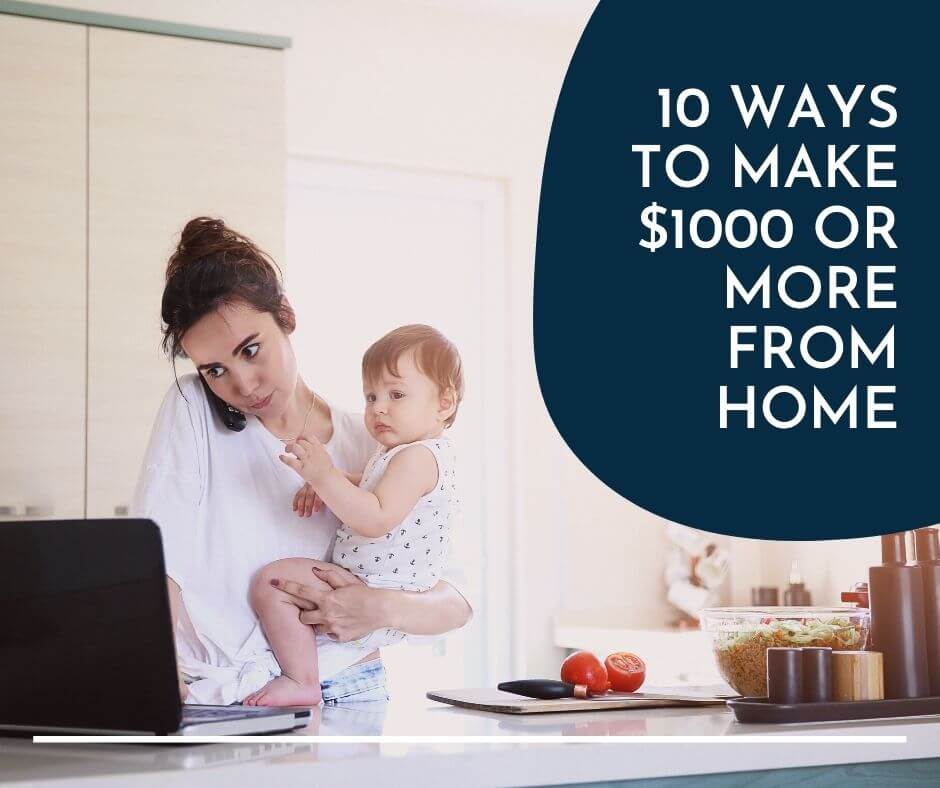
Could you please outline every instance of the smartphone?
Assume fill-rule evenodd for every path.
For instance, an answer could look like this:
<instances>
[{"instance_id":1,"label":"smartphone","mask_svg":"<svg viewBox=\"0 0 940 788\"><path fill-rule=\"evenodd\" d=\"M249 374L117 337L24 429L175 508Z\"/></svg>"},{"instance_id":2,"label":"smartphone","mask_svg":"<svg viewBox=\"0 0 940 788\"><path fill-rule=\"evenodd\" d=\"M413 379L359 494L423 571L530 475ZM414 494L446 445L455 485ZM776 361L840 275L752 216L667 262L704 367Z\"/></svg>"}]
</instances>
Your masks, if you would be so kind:
<instances>
[{"instance_id":1,"label":"smartphone","mask_svg":"<svg viewBox=\"0 0 940 788\"><path fill-rule=\"evenodd\" d=\"M202 374L198 373L204 388L206 395L214 410L222 422L228 429L236 432L240 432L245 428L247 421L246 416L240 411L227 403L217 396L211 389Z\"/></svg>"}]
</instances>

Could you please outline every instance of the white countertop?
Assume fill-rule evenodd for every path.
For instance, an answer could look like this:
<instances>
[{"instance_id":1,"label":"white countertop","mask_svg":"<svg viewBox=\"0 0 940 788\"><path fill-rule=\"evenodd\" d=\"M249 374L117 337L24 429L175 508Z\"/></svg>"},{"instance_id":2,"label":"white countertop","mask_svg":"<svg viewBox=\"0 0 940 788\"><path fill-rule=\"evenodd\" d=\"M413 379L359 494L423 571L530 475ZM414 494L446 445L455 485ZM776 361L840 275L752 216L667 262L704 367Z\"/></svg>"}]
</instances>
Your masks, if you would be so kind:
<instances>
[{"instance_id":1,"label":"white countertop","mask_svg":"<svg viewBox=\"0 0 940 788\"><path fill-rule=\"evenodd\" d=\"M372 708L334 707L318 711L310 728L295 737L209 745L86 745L34 744L28 739L0 739L0 786L49 785L61 780L76 786L242 786L312 784L319 779L331 786L414 783L429 785L529 785L616 780L793 767L940 757L940 717L859 723L788 726L739 725L724 707L616 710L558 714L508 715L462 710L425 700L399 698L387 704L361 704ZM441 740L431 743L400 742L332 743L304 739L302 735L369 736L380 734L387 736L494 737L489 743ZM906 736L904 743L839 742L833 736ZM793 741L792 736L825 737L822 742ZM670 740L677 736L710 737L692 742ZM531 741L532 736L556 736L548 742Z\"/></svg>"}]
</instances>

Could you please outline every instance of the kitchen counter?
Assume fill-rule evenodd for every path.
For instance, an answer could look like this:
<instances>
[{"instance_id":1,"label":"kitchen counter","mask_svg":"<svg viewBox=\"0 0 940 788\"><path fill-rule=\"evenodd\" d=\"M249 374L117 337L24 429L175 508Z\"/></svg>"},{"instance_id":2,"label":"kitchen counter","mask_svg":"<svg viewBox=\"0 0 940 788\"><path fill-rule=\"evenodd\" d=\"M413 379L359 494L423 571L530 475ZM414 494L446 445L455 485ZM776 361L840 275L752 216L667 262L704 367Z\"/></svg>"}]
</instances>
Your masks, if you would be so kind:
<instances>
[{"instance_id":1,"label":"kitchen counter","mask_svg":"<svg viewBox=\"0 0 940 788\"><path fill-rule=\"evenodd\" d=\"M637 618L629 615L629 610L592 610L564 611L557 613L554 620L553 640L555 645L570 650L584 649L600 655L621 651L628 651L641 655L656 655L647 664L647 683L662 686L684 683L708 684L719 683L721 679L716 668L709 635L698 629L681 630L652 622L628 626L618 622Z\"/></svg>"},{"instance_id":2,"label":"kitchen counter","mask_svg":"<svg viewBox=\"0 0 940 788\"><path fill-rule=\"evenodd\" d=\"M386 704L365 704L319 710L309 728L292 737L261 737L222 744L129 745L34 744L28 739L0 739L0 787L47 785L63 779L76 786L239 786L312 784L319 779L332 785L403 784L421 775L420 784L476 785L528 785L617 780L940 757L940 717L860 723L787 726L747 726L738 724L724 707L630 710L517 716L462 710L429 701L401 698ZM439 738L426 742L362 740L379 734L390 737L427 736ZM860 742L838 740L842 737L905 737L906 741L864 740ZM341 736L336 742L310 741L303 735ZM461 741L455 737L492 737L492 741ZM701 738L677 741L676 736ZM553 737L543 742L531 737Z\"/></svg>"}]
</instances>

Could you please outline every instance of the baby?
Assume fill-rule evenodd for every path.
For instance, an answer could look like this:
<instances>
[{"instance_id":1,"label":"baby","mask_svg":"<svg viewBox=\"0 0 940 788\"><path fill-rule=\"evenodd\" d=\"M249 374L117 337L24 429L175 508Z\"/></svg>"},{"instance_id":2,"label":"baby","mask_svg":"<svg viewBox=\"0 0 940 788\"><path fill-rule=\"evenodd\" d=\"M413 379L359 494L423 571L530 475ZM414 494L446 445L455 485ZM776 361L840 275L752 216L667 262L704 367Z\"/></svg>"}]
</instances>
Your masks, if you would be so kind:
<instances>
[{"instance_id":1,"label":"baby","mask_svg":"<svg viewBox=\"0 0 940 788\"><path fill-rule=\"evenodd\" d=\"M425 592L437 583L443 569L458 502L451 441L442 434L454 421L463 393L461 361L455 346L434 328L418 324L397 328L373 344L364 355L362 365L366 429L381 444L360 473L347 473L335 468L324 447L314 438L300 438L289 444L280 459L302 476L317 497L316 506L324 504L341 520L331 559L374 587ZM379 629L348 645L314 634L313 629L299 621L297 608L274 586L255 583L252 588L252 603L283 674L243 700L246 705L309 705L321 702L317 650L344 648L356 650L351 662L377 648L402 641L405 634L393 629ZM313 582L317 582L306 559L293 559ZM295 499L295 508L303 509L306 486Z\"/></svg>"}]
</instances>

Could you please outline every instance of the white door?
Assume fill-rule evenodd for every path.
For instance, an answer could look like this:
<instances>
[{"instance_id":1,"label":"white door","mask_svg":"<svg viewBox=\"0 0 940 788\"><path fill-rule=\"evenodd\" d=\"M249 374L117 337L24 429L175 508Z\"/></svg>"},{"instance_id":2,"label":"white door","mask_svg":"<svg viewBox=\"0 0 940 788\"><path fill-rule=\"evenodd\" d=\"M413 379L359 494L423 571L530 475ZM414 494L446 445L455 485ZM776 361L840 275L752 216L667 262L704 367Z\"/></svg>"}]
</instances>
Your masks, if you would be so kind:
<instances>
[{"instance_id":1,"label":"white door","mask_svg":"<svg viewBox=\"0 0 940 788\"><path fill-rule=\"evenodd\" d=\"M506 416L509 398L504 188L499 181L293 157L288 161L287 292L298 314L295 344L300 372L314 389L342 407L362 411L360 363L365 348L393 327L409 323L427 323L439 329L458 345L465 368L466 390L452 433L457 444L462 510L455 546L476 611L471 625L446 639L385 649L384 655L392 693L422 696L427 689L485 685L508 674L510 648L508 582L510 531L508 497L509 441Z\"/></svg>"}]
</instances>

